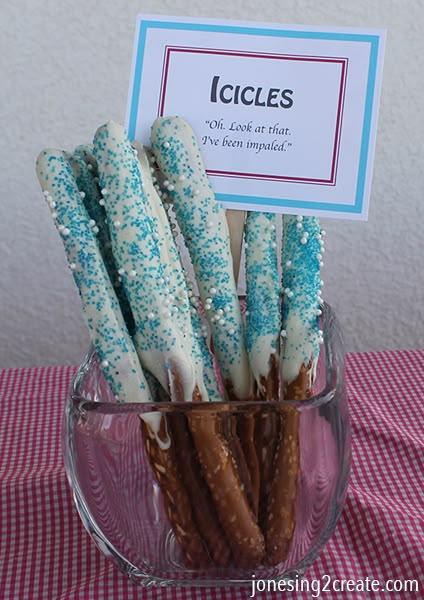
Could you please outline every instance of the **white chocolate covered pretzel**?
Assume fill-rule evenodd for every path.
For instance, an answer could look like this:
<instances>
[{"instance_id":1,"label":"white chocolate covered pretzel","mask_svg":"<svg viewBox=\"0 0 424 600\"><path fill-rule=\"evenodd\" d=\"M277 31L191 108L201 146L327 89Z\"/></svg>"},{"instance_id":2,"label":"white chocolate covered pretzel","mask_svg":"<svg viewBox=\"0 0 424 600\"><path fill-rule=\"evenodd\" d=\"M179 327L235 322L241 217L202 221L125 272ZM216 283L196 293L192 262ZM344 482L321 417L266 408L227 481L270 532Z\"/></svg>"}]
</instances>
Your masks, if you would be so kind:
<instances>
[{"instance_id":1,"label":"white chocolate covered pretzel","mask_svg":"<svg viewBox=\"0 0 424 600\"><path fill-rule=\"evenodd\" d=\"M283 347L281 355L281 367L284 397L290 400L305 400L313 394L313 385L322 336L319 326L319 318L321 314L321 284L320 270L322 263L322 235L318 219L314 217L306 217L284 216L283 258L283 273L284 297L282 311L283 328L282 333ZM299 445L299 411L291 404L280 408L280 431L274 461L274 474L267 503L267 512L264 526L267 550L267 561L271 564L281 563L286 558L295 528L297 480L300 468Z\"/></svg>"},{"instance_id":2,"label":"white chocolate covered pretzel","mask_svg":"<svg viewBox=\"0 0 424 600\"><path fill-rule=\"evenodd\" d=\"M195 354L192 350L195 341L190 322L190 306L184 281L175 272L175 263L162 262L161 253L166 251L157 229L157 223L152 218L143 184L137 152L131 146L123 128L110 121L97 131L94 140L94 152L98 165L100 183L104 191L105 205L114 255L127 297L131 305L135 323L135 345L144 368L153 374L173 399L188 401L201 398L206 399L207 394L203 381L203 365L199 359L200 352Z\"/></svg>"},{"instance_id":3,"label":"white chocolate covered pretzel","mask_svg":"<svg viewBox=\"0 0 424 600\"><path fill-rule=\"evenodd\" d=\"M168 265L170 279L167 286L173 290L179 290L179 297L184 304L184 310L178 313L183 334L187 336L192 335L191 344L193 353L197 362L203 365L203 379L209 401L221 401L222 397L214 366L213 357L206 340L206 336L199 309L199 302L192 290L185 269L183 269L178 251L166 212L158 193L159 187L155 183L151 173L152 169L148 155L140 144L133 144L137 151L144 191L146 196L146 207L154 226L156 234L155 238L158 242L161 262Z\"/></svg>"},{"instance_id":4,"label":"white chocolate covered pretzel","mask_svg":"<svg viewBox=\"0 0 424 600\"><path fill-rule=\"evenodd\" d=\"M37 160L37 174L56 226L62 239L70 268L79 291L83 306L83 312L103 371L116 397L122 401L151 401L150 393L132 341L130 337L113 287L110 280L97 244L96 231L85 208L69 162L65 153L58 150L43 150Z\"/></svg>"},{"instance_id":5,"label":"white chocolate covered pretzel","mask_svg":"<svg viewBox=\"0 0 424 600\"><path fill-rule=\"evenodd\" d=\"M157 118L152 128L151 140L154 153L159 166L166 179L166 187L173 201L176 216L192 260L200 295L211 329L215 352L225 386L229 395L238 399L248 399L253 389L244 338L244 330L234 277L230 250L228 228L224 210L216 200L204 169L198 145L192 130L184 120L176 118Z\"/></svg>"},{"instance_id":6,"label":"white chocolate covered pretzel","mask_svg":"<svg viewBox=\"0 0 424 600\"><path fill-rule=\"evenodd\" d=\"M249 212L245 224L246 312L246 342L250 364L260 398L268 400L278 399L279 391L278 363L279 345L279 340L281 328L280 305L280 292L277 250L277 235L276 231L277 215L271 213Z\"/></svg>"}]
</instances>

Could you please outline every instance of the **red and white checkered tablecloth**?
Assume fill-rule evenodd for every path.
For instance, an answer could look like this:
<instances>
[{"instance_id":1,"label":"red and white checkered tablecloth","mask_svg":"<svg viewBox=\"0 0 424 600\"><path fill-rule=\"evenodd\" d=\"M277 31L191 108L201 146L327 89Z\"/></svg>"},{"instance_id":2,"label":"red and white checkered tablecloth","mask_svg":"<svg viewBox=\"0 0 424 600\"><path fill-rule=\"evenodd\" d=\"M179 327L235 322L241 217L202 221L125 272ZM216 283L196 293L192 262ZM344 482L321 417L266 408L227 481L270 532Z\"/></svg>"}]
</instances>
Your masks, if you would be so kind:
<instances>
[{"instance_id":1,"label":"red and white checkered tablecloth","mask_svg":"<svg viewBox=\"0 0 424 600\"><path fill-rule=\"evenodd\" d=\"M153 599L247 599L252 593L251 589L159 589L143 590L132 583L101 555L85 531L73 505L62 462L61 443L61 422L65 398L75 369L71 367L47 367L0 370L0 600ZM321 598L424 598L424 350L348 354L347 367L353 440L353 457L352 474L346 505L335 534L307 575L307 579L320 581L322 589L326 581L376 579L383 584L389 580L418 580L419 592L378 593L321 591ZM317 598L317 583L313 592L257 593L256 598Z\"/></svg>"}]
</instances>

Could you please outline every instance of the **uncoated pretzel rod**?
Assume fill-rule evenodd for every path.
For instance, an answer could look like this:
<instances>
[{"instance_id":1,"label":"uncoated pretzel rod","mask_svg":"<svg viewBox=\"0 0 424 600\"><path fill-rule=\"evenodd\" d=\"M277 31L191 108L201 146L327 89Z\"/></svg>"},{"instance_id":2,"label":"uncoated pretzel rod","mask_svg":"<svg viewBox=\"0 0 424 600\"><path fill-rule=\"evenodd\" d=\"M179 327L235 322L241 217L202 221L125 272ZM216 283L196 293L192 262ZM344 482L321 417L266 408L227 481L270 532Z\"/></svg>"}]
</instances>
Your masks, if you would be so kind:
<instances>
[{"instance_id":1,"label":"uncoated pretzel rod","mask_svg":"<svg viewBox=\"0 0 424 600\"><path fill-rule=\"evenodd\" d=\"M322 264L322 235L318 219L314 217L284 216L283 265L284 298L282 312L282 330L281 373L284 397L288 400L306 400L312 393L316 365L322 340L322 333L319 328L319 318L321 314L321 289L320 268ZM264 526L267 552L267 563L276 564L286 559L294 531L296 516L296 499L297 481L300 468L299 443L299 423L300 415L297 408L288 404L281 409L281 429L274 462L274 474L267 505L267 514Z\"/></svg>"}]
</instances>

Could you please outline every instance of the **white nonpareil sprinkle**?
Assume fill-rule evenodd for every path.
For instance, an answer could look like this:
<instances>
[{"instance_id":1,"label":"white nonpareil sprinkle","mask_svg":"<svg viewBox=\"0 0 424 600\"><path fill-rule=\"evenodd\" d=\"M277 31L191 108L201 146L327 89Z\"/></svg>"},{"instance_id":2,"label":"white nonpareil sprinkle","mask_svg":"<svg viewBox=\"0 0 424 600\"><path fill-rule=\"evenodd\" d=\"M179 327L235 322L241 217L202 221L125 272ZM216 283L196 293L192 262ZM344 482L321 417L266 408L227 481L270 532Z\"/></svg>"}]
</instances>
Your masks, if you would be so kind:
<instances>
[{"instance_id":1,"label":"white nonpareil sprinkle","mask_svg":"<svg viewBox=\"0 0 424 600\"><path fill-rule=\"evenodd\" d=\"M153 312L150 312L148 315L148 319L151 320L155 318L155 316Z\"/></svg>"},{"instance_id":2,"label":"white nonpareil sprinkle","mask_svg":"<svg viewBox=\"0 0 424 600\"><path fill-rule=\"evenodd\" d=\"M109 366L109 362L107 360L103 360L101 363L101 367L104 368L108 367Z\"/></svg>"},{"instance_id":3,"label":"white nonpareil sprinkle","mask_svg":"<svg viewBox=\"0 0 424 600\"><path fill-rule=\"evenodd\" d=\"M289 260L287 261L286 262L286 267L291 267L292 263L292 262L293 261Z\"/></svg>"},{"instance_id":4,"label":"white nonpareil sprinkle","mask_svg":"<svg viewBox=\"0 0 424 600\"><path fill-rule=\"evenodd\" d=\"M136 270L133 269L129 271L129 275L132 279L133 278L135 277L137 273L136 274Z\"/></svg>"},{"instance_id":5,"label":"white nonpareil sprinkle","mask_svg":"<svg viewBox=\"0 0 424 600\"><path fill-rule=\"evenodd\" d=\"M95 220L91 219L90 219L88 223L90 227L94 227L96 224Z\"/></svg>"},{"instance_id":6,"label":"white nonpareil sprinkle","mask_svg":"<svg viewBox=\"0 0 424 600\"><path fill-rule=\"evenodd\" d=\"M170 143L167 141L166 140L163 144L163 146L166 150L167 149L170 147Z\"/></svg>"},{"instance_id":7,"label":"white nonpareil sprinkle","mask_svg":"<svg viewBox=\"0 0 424 600\"><path fill-rule=\"evenodd\" d=\"M186 175L180 174L178 177L178 181L182 182L183 181L186 179L185 176Z\"/></svg>"},{"instance_id":8,"label":"white nonpareil sprinkle","mask_svg":"<svg viewBox=\"0 0 424 600\"><path fill-rule=\"evenodd\" d=\"M125 274L125 269L123 268L119 268L118 270L118 274L122 276L123 275Z\"/></svg>"},{"instance_id":9,"label":"white nonpareil sprinkle","mask_svg":"<svg viewBox=\"0 0 424 600\"><path fill-rule=\"evenodd\" d=\"M215 295L217 292L216 288L212 287L211 289L210 287L210 291L209 289L211 295Z\"/></svg>"},{"instance_id":10,"label":"white nonpareil sprinkle","mask_svg":"<svg viewBox=\"0 0 424 600\"><path fill-rule=\"evenodd\" d=\"M69 266L71 270L75 270L76 269L76 265L73 261Z\"/></svg>"},{"instance_id":11,"label":"white nonpareil sprinkle","mask_svg":"<svg viewBox=\"0 0 424 600\"><path fill-rule=\"evenodd\" d=\"M200 190L196 188L196 189L193 190L193 195L196 196L200 195Z\"/></svg>"},{"instance_id":12,"label":"white nonpareil sprinkle","mask_svg":"<svg viewBox=\"0 0 424 600\"><path fill-rule=\"evenodd\" d=\"M307 237L302 237L301 240L300 239L302 245L305 245L306 244L308 240Z\"/></svg>"},{"instance_id":13,"label":"white nonpareil sprinkle","mask_svg":"<svg viewBox=\"0 0 424 600\"><path fill-rule=\"evenodd\" d=\"M62 235L64 236L68 236L70 234L70 230L68 228L64 228L62 231Z\"/></svg>"},{"instance_id":14,"label":"white nonpareil sprinkle","mask_svg":"<svg viewBox=\"0 0 424 600\"><path fill-rule=\"evenodd\" d=\"M228 334L231 336L234 335L235 331L233 328L231 328L228 330Z\"/></svg>"},{"instance_id":15,"label":"white nonpareil sprinkle","mask_svg":"<svg viewBox=\"0 0 424 600\"><path fill-rule=\"evenodd\" d=\"M80 191L79 194L82 199L83 199L87 196L86 195L84 191Z\"/></svg>"},{"instance_id":16,"label":"white nonpareil sprinkle","mask_svg":"<svg viewBox=\"0 0 424 600\"><path fill-rule=\"evenodd\" d=\"M119 228L121 225L120 221L118 220L117 220L113 222L113 224L115 228Z\"/></svg>"},{"instance_id":17,"label":"white nonpareil sprinkle","mask_svg":"<svg viewBox=\"0 0 424 600\"><path fill-rule=\"evenodd\" d=\"M287 334L286 330L282 329L284 330L281 330L281 334L280 334L282 338L288 337L287 336Z\"/></svg>"},{"instance_id":18,"label":"white nonpareil sprinkle","mask_svg":"<svg viewBox=\"0 0 424 600\"><path fill-rule=\"evenodd\" d=\"M93 232L94 234L98 234L99 232L99 228L96 226L93 227Z\"/></svg>"},{"instance_id":19,"label":"white nonpareil sprinkle","mask_svg":"<svg viewBox=\"0 0 424 600\"><path fill-rule=\"evenodd\" d=\"M110 192L105 188L104 187L101 191L101 194L104 196L108 194Z\"/></svg>"}]
</instances>

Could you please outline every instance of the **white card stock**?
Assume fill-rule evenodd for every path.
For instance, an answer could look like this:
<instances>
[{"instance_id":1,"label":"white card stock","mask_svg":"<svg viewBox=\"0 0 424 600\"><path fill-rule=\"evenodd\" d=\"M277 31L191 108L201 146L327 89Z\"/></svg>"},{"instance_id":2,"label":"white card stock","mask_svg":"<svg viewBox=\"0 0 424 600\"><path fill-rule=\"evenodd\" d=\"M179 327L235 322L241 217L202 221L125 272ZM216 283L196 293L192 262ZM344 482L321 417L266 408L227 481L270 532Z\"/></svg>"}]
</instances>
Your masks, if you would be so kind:
<instances>
[{"instance_id":1,"label":"white card stock","mask_svg":"<svg viewBox=\"0 0 424 600\"><path fill-rule=\"evenodd\" d=\"M385 40L385 31L313 27L140 15L137 21L126 124L130 138L148 145L151 125L157 116L179 116L187 120L195 131L215 194L227 208L366 220L368 212Z\"/></svg>"}]
</instances>

